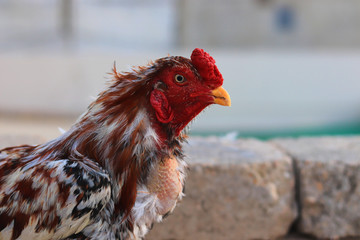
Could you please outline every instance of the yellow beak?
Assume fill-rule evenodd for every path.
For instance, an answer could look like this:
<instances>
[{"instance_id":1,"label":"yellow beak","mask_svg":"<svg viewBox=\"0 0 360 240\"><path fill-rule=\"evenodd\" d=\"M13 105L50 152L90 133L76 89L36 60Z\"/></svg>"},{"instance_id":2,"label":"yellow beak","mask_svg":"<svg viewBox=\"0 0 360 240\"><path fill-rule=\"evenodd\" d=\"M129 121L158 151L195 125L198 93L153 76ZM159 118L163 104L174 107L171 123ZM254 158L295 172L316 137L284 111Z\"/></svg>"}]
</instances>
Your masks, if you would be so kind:
<instances>
[{"instance_id":1,"label":"yellow beak","mask_svg":"<svg viewBox=\"0 0 360 240\"><path fill-rule=\"evenodd\" d=\"M225 89L221 87L219 87L215 89L211 93L214 98L214 103L217 104L225 106L231 106L231 100L229 95Z\"/></svg>"}]
</instances>

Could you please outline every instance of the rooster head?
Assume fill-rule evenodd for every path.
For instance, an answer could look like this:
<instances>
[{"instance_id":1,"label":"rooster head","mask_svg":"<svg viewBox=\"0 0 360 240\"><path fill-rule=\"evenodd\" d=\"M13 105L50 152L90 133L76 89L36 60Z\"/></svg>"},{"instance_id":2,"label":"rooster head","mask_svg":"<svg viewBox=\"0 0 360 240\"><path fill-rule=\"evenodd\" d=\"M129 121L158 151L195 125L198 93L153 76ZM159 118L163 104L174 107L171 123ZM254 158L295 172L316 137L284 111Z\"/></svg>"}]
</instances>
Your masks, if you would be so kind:
<instances>
[{"instance_id":1,"label":"rooster head","mask_svg":"<svg viewBox=\"0 0 360 240\"><path fill-rule=\"evenodd\" d=\"M152 80L152 84L153 88L150 94L150 100L151 106L156 115L156 119L162 124L167 124L175 131L174 134L178 135L183 128L197 115L205 108L212 104L217 104L225 106L230 106L231 102L229 94L221 86L223 82L223 78L216 65L214 60L208 53L201 49L197 48L192 52L191 59L177 56L175 57L168 57L159 59L155 62L155 66L161 66L159 70Z\"/></svg>"}]
</instances>

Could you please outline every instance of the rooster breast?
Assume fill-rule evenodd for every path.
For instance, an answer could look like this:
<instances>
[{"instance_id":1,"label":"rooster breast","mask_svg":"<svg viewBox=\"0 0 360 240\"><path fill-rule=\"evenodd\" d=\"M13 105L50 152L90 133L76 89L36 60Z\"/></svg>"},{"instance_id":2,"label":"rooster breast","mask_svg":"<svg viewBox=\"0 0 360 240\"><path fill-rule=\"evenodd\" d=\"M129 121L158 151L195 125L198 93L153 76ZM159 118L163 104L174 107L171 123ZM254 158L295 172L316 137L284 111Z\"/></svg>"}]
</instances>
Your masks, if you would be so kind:
<instances>
[{"instance_id":1,"label":"rooster breast","mask_svg":"<svg viewBox=\"0 0 360 240\"><path fill-rule=\"evenodd\" d=\"M183 189L185 174L186 163L184 160L173 157L167 157L157 163L149 174L149 178L147 184L138 186L137 196L135 204L132 210L132 213L134 217L135 231L134 229L135 235L143 237L152 226L154 222L159 222L174 209L178 201L182 199L183 195Z\"/></svg>"},{"instance_id":2,"label":"rooster breast","mask_svg":"<svg viewBox=\"0 0 360 240\"><path fill-rule=\"evenodd\" d=\"M181 177L180 173L178 169L179 164L175 158L168 158L158 164L157 168L153 172L150 180L148 186L149 193L156 195L157 199L156 210L160 215L164 215L173 210L176 204L176 202L182 192L183 187L182 186Z\"/></svg>"}]
</instances>

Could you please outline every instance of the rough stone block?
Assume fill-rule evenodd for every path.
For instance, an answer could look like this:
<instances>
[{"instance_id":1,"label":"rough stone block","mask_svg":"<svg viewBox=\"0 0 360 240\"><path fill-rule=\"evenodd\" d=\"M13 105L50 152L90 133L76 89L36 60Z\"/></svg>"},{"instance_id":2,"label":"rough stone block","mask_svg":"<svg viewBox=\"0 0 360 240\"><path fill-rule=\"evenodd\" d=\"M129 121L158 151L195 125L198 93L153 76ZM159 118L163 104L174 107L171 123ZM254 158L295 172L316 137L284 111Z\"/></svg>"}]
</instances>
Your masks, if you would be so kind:
<instances>
[{"instance_id":1,"label":"rough stone block","mask_svg":"<svg viewBox=\"0 0 360 240\"><path fill-rule=\"evenodd\" d=\"M298 231L315 236L319 238L336 239L341 237L356 236L360 236L360 137L335 138L326 137L322 138L279 139L272 142L279 146L294 159L298 185L298 200L300 204L300 218L298 224Z\"/></svg>"},{"instance_id":2,"label":"rough stone block","mask_svg":"<svg viewBox=\"0 0 360 240\"><path fill-rule=\"evenodd\" d=\"M186 183L185 199L177 207L172 215L159 224L155 225L153 230L148 234L147 239L170 239L175 240L180 239L215 240L224 239L230 240L247 239L274 239L286 234L290 225L297 216L297 211L294 199L294 180L292 163L289 157L270 144L256 140L245 140L229 141L212 138L205 139L191 138L185 152L189 157L189 165L190 169Z\"/></svg>"}]
</instances>

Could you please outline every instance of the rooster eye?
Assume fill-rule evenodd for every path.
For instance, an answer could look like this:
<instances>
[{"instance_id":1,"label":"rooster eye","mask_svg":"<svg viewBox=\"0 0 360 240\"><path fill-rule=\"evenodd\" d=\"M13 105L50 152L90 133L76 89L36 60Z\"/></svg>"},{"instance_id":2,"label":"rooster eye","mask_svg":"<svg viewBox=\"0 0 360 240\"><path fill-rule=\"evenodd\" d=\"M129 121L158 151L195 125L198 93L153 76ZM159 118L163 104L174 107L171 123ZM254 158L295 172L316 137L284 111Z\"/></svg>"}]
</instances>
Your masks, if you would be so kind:
<instances>
[{"instance_id":1,"label":"rooster eye","mask_svg":"<svg viewBox=\"0 0 360 240\"><path fill-rule=\"evenodd\" d=\"M175 76L175 81L178 83L184 83L186 80L184 76L178 74L176 75Z\"/></svg>"}]
</instances>

